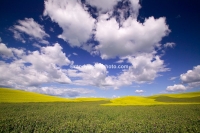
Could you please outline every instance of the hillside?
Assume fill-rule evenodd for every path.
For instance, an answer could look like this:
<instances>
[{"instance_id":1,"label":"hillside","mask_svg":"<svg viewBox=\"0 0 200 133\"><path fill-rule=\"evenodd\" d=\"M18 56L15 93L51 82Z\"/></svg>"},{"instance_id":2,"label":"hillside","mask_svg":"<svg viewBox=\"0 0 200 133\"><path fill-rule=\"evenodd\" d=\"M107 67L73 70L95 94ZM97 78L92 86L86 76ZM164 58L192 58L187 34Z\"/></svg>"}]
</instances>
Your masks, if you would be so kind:
<instances>
[{"instance_id":1,"label":"hillside","mask_svg":"<svg viewBox=\"0 0 200 133\"><path fill-rule=\"evenodd\" d=\"M108 101L108 99L104 98L72 98L74 99L63 98L41 94L19 90L6 88L0 88L0 103L12 103L29 102L83 102L100 101Z\"/></svg>"},{"instance_id":2,"label":"hillside","mask_svg":"<svg viewBox=\"0 0 200 133\"><path fill-rule=\"evenodd\" d=\"M30 92L19 90L4 88L0 88L0 103L11 103L30 102L89 102L94 101L92 102L98 101L102 101L109 102L101 105L124 105L122 106L131 105L156 105L179 104L200 104L200 92L181 93L177 94L165 94L155 95L147 97L137 96L129 96L118 98L113 99L99 98L76 98L72 99L62 98L54 96L49 96L47 95Z\"/></svg>"},{"instance_id":3,"label":"hillside","mask_svg":"<svg viewBox=\"0 0 200 133\"><path fill-rule=\"evenodd\" d=\"M56 97L54 96L50 96L36 93L30 92L19 90L4 88L0 88L0 103L11 103L28 102L67 102L72 100L69 99Z\"/></svg>"},{"instance_id":4,"label":"hillside","mask_svg":"<svg viewBox=\"0 0 200 133\"><path fill-rule=\"evenodd\" d=\"M191 93L187 93L171 94L165 94L155 95L147 97L137 96L130 96L118 98L110 100L111 103L103 104L104 105L159 105L176 104L200 104L200 92L189 92Z\"/></svg>"}]
</instances>

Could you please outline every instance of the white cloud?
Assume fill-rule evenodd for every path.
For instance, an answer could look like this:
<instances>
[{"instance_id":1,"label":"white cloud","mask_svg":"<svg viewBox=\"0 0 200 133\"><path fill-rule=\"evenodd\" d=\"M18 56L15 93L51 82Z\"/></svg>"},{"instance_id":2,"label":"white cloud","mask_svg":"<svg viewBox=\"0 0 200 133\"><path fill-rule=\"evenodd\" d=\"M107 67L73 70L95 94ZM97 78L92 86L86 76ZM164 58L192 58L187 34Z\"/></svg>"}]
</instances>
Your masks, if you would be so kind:
<instances>
[{"instance_id":1,"label":"white cloud","mask_svg":"<svg viewBox=\"0 0 200 133\"><path fill-rule=\"evenodd\" d=\"M74 52L73 55L77 56L78 54Z\"/></svg>"},{"instance_id":2,"label":"white cloud","mask_svg":"<svg viewBox=\"0 0 200 133\"><path fill-rule=\"evenodd\" d=\"M86 5L80 1L62 0L63 1L50 0L46 0L45 3L45 7L44 16L49 16L53 22L56 22L62 28L63 32L59 37L68 42L72 47L76 46L81 48L89 52L93 55L100 55L102 59L106 59L118 57L123 57L129 55L134 56L140 53L149 53L153 52L155 48L161 47L161 44L159 44L163 37L167 36L170 31L164 17L156 19L153 17L146 18L144 23L140 23L137 19L138 14L141 7L138 0L129 0L130 4L126 8L128 9L121 9L115 5L121 0L111 0L107 1L103 0L86 0L86 3L96 7L100 12L96 21L89 12ZM92 34L94 34L95 40L100 43L95 47L92 43L87 44L88 39L90 39ZM114 10L119 11L121 15L120 19L121 23L116 20L118 16L114 15L113 12ZM130 11L130 15L125 17L126 11ZM121 1L123 4L129 1Z\"/></svg>"},{"instance_id":3,"label":"white cloud","mask_svg":"<svg viewBox=\"0 0 200 133\"><path fill-rule=\"evenodd\" d=\"M21 43L26 43L25 39L22 37L22 34L15 30L11 28L9 29L14 33L13 37L17 40L23 42Z\"/></svg>"},{"instance_id":4,"label":"white cloud","mask_svg":"<svg viewBox=\"0 0 200 133\"><path fill-rule=\"evenodd\" d=\"M112 10L113 10L113 8L117 3L119 0L86 0L86 1L89 5L97 7L97 9L101 12L106 12Z\"/></svg>"},{"instance_id":5,"label":"white cloud","mask_svg":"<svg viewBox=\"0 0 200 133\"><path fill-rule=\"evenodd\" d=\"M33 20L33 18L25 18L25 20L20 20L18 21L18 25L15 25L11 28L10 29L14 34L14 38L23 42L24 43L26 42L23 36L24 33L30 36L30 39L34 38L35 39L39 41L41 43L45 44L49 44L49 42L45 40L43 40L47 37L51 37L46 33L45 32L43 26L39 25L38 23Z\"/></svg>"},{"instance_id":6,"label":"white cloud","mask_svg":"<svg viewBox=\"0 0 200 133\"><path fill-rule=\"evenodd\" d=\"M185 90L191 89L196 87L200 87L200 65L196 66L192 69L194 70L188 70L187 73L181 74L180 77L181 81L186 85L184 86L185 85L180 85L168 86L166 90L168 91L172 91Z\"/></svg>"},{"instance_id":7,"label":"white cloud","mask_svg":"<svg viewBox=\"0 0 200 133\"><path fill-rule=\"evenodd\" d=\"M170 47L168 48L171 48L175 47L176 44L172 42L164 44L164 47L166 48Z\"/></svg>"},{"instance_id":8,"label":"white cloud","mask_svg":"<svg viewBox=\"0 0 200 133\"><path fill-rule=\"evenodd\" d=\"M130 0L131 4L133 9L132 9L134 13L132 16L132 17L137 18L139 11L139 10L141 7L139 4L139 0Z\"/></svg>"},{"instance_id":9,"label":"white cloud","mask_svg":"<svg viewBox=\"0 0 200 133\"><path fill-rule=\"evenodd\" d=\"M150 82L154 80L155 78L159 76L158 72L164 72L170 70L167 68L165 68L164 61L159 58L161 57L151 54L142 54L135 57L130 56L126 57L128 60L132 65L129 69L124 71L118 78L119 78L119 81L123 81L127 83L127 85L129 85L133 83L131 82L141 83Z\"/></svg>"},{"instance_id":10,"label":"white cloud","mask_svg":"<svg viewBox=\"0 0 200 133\"><path fill-rule=\"evenodd\" d=\"M200 65L196 66L192 69L194 70L188 70L187 73L182 74L181 73L180 78L183 82L183 83L187 83L200 82Z\"/></svg>"},{"instance_id":11,"label":"white cloud","mask_svg":"<svg viewBox=\"0 0 200 133\"><path fill-rule=\"evenodd\" d=\"M35 43L33 43L33 46L38 48L42 48L41 47L39 44Z\"/></svg>"},{"instance_id":12,"label":"white cloud","mask_svg":"<svg viewBox=\"0 0 200 133\"><path fill-rule=\"evenodd\" d=\"M45 7L44 16L48 16L47 15L51 18L51 20L57 23L62 28L63 32L62 34L57 37L61 38L69 43L72 47L76 46L79 47L83 46L83 44L87 42L87 40L91 37L94 26L95 19L93 19L90 15L82 6L80 2L81 1L69 0L46 0L45 3Z\"/></svg>"},{"instance_id":13,"label":"white cloud","mask_svg":"<svg viewBox=\"0 0 200 133\"><path fill-rule=\"evenodd\" d=\"M171 77L170 80L174 80L178 78L179 77Z\"/></svg>"},{"instance_id":14,"label":"white cloud","mask_svg":"<svg viewBox=\"0 0 200 133\"><path fill-rule=\"evenodd\" d=\"M95 35L97 41L98 40L100 44L96 47L96 51L100 51L101 57L102 59L106 59L118 57L121 57L129 55L135 55L139 53L150 53L155 50L153 49L156 47L160 47L159 43L165 35L166 37L170 31L165 22L165 18L162 18L156 19L153 17L147 18L143 24L138 22L137 19L134 19L130 17L123 23L122 27L119 27L119 25L115 18L111 18L110 20L105 19L105 17L100 16L96 27L96 31Z\"/></svg>"},{"instance_id":15,"label":"white cloud","mask_svg":"<svg viewBox=\"0 0 200 133\"><path fill-rule=\"evenodd\" d=\"M95 86L106 89L107 88L111 88L118 89L122 86L125 86L130 85L133 83L145 83L152 82L155 78L159 76L158 72L164 72L170 70L167 68L165 68L164 61L159 58L159 56L157 56L150 54L142 54L144 55L139 55L136 57L126 57L131 64L132 64L132 67L131 67L127 70L122 71L122 73L117 75L118 76L113 76L109 75L105 65L104 65L100 63L95 63L95 65L92 65L88 64L83 66L77 67L73 69L69 69L67 73L68 73L69 77L74 78L75 78L72 82L73 84L80 85L90 85Z\"/></svg>"},{"instance_id":16,"label":"white cloud","mask_svg":"<svg viewBox=\"0 0 200 133\"><path fill-rule=\"evenodd\" d=\"M51 95L55 96L68 97L66 96L71 97L75 97L86 94L90 94L94 93L94 90L92 90L81 88L65 88L49 87L29 87L23 90L29 91L36 92L43 94Z\"/></svg>"},{"instance_id":17,"label":"white cloud","mask_svg":"<svg viewBox=\"0 0 200 133\"><path fill-rule=\"evenodd\" d=\"M8 58L13 57L13 54L11 49L7 48L7 47L4 43L0 43L0 55L4 58Z\"/></svg>"},{"instance_id":18,"label":"white cloud","mask_svg":"<svg viewBox=\"0 0 200 133\"><path fill-rule=\"evenodd\" d=\"M40 51L35 51L31 52L30 50L27 54L25 54L26 52L21 49L9 48L5 47L14 54L14 58L15 60L8 63L4 61L0 61L0 74L1 72L0 83L1 85L10 86L16 88L23 88L31 86L39 86L45 83L50 83L55 82L69 84L67 83L71 83L71 81L67 76L65 72L62 68L62 66L66 66L70 64L71 63L66 56L62 51L62 47L58 44L53 45L55 46L41 47Z\"/></svg>"},{"instance_id":19,"label":"white cloud","mask_svg":"<svg viewBox=\"0 0 200 133\"><path fill-rule=\"evenodd\" d=\"M25 18L25 20L20 20L18 21L19 25L14 25L14 29L19 30L17 31L23 32L30 36L41 39L45 39L43 38L48 37L50 36L46 33L45 32L43 29L43 27L36 22L31 18Z\"/></svg>"},{"instance_id":20,"label":"white cloud","mask_svg":"<svg viewBox=\"0 0 200 133\"><path fill-rule=\"evenodd\" d=\"M123 63L125 61L123 60L120 60L116 61L116 63Z\"/></svg>"},{"instance_id":21,"label":"white cloud","mask_svg":"<svg viewBox=\"0 0 200 133\"><path fill-rule=\"evenodd\" d=\"M186 84L188 85L187 88L190 89L197 87L200 87L200 81L198 82L193 82Z\"/></svg>"},{"instance_id":22,"label":"white cloud","mask_svg":"<svg viewBox=\"0 0 200 133\"><path fill-rule=\"evenodd\" d=\"M142 90L137 90L134 92L139 93L144 93L146 91Z\"/></svg>"},{"instance_id":23,"label":"white cloud","mask_svg":"<svg viewBox=\"0 0 200 133\"><path fill-rule=\"evenodd\" d=\"M177 85L176 83L174 86L168 86L166 90L169 91L184 91L188 89L184 86L185 85L179 84Z\"/></svg>"},{"instance_id":24,"label":"white cloud","mask_svg":"<svg viewBox=\"0 0 200 133\"><path fill-rule=\"evenodd\" d=\"M68 73L69 77L75 77L79 79L74 80L73 83L77 85L88 85L97 86L99 87L104 86L105 82L105 79L107 75L108 71L107 71L105 66L103 64L99 63L95 63L95 65L91 65L89 64L78 67L73 68L75 69L69 70L68 69Z\"/></svg>"}]
</instances>

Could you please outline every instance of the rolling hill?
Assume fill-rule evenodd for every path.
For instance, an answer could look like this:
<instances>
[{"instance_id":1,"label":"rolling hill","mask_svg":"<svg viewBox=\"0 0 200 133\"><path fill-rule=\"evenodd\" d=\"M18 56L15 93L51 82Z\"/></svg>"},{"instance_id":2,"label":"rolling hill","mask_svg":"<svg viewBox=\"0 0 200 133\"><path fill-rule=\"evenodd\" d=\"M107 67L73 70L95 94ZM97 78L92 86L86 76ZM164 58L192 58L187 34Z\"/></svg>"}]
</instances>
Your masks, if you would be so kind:
<instances>
[{"instance_id":1,"label":"rolling hill","mask_svg":"<svg viewBox=\"0 0 200 133\"><path fill-rule=\"evenodd\" d=\"M19 90L4 88L0 88L0 103L12 103L29 102L68 102L72 100L69 99L56 97L54 96L50 96L36 93L30 92Z\"/></svg>"},{"instance_id":2,"label":"rolling hill","mask_svg":"<svg viewBox=\"0 0 200 133\"><path fill-rule=\"evenodd\" d=\"M165 94L155 95L147 97L137 96L129 96L113 99L109 101L112 103L102 104L105 105L156 105L179 104L200 104L200 92L189 92L191 93L187 93L171 94Z\"/></svg>"},{"instance_id":3,"label":"rolling hill","mask_svg":"<svg viewBox=\"0 0 200 133\"><path fill-rule=\"evenodd\" d=\"M131 105L156 105L181 104L200 104L200 92L181 93L177 94L165 94L155 95L147 97L137 96L129 96L112 99L100 98L75 98L73 99L63 98L41 94L30 92L19 90L4 88L0 88L0 103L11 103L30 102L89 102L94 101L92 102L99 101L104 101L109 103L100 104L102 105L106 105L111 106L120 105L124 106Z\"/></svg>"},{"instance_id":4,"label":"rolling hill","mask_svg":"<svg viewBox=\"0 0 200 133\"><path fill-rule=\"evenodd\" d=\"M34 92L30 92L19 90L7 88L0 88L0 103L15 103L32 102L81 102L98 101L108 101L108 99L104 98L77 98L71 99L58 97L35 93Z\"/></svg>"}]
</instances>

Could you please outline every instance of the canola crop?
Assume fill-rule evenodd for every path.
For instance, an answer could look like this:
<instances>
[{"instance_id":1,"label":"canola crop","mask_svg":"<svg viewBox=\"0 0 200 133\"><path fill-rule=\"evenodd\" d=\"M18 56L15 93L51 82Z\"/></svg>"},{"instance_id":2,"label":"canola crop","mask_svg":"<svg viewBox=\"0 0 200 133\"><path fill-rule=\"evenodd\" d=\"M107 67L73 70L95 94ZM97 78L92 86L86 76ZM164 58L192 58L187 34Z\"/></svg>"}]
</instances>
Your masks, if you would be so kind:
<instances>
[{"instance_id":1,"label":"canola crop","mask_svg":"<svg viewBox=\"0 0 200 133\"><path fill-rule=\"evenodd\" d=\"M200 105L196 104L192 105L165 105L143 106L101 106L98 104L102 104L106 101L99 102L82 102L60 103L62 102L54 103L0 103L0 133L37 132L74 133L140 133L138 132L150 133L167 132L172 133L181 132L198 133L200 130Z\"/></svg>"}]
</instances>

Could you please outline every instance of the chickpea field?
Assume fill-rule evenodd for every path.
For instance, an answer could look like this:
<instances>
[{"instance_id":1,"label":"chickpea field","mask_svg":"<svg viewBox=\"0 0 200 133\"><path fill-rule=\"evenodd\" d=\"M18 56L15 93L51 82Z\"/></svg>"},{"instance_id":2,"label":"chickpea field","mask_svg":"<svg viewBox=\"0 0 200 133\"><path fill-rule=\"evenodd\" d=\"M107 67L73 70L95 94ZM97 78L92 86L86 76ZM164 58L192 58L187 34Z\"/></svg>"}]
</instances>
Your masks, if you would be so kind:
<instances>
[{"instance_id":1,"label":"chickpea field","mask_svg":"<svg viewBox=\"0 0 200 133\"><path fill-rule=\"evenodd\" d=\"M164 105L142 106L99 106L106 101L93 102L65 103L60 102L56 103L0 103L0 133L18 133L22 132L29 133L49 133L53 132L55 133L59 132L68 133L82 133L80 132L89 133L100 133L100 132L104 133L111 132L115 133L144 132L153 133L157 132L161 133L165 132L172 133L188 132L192 133L196 133L200 132L200 104L188 105Z\"/></svg>"}]
</instances>

